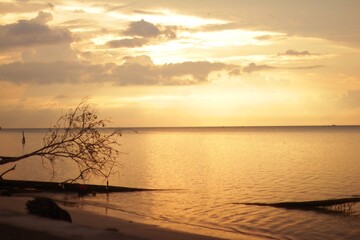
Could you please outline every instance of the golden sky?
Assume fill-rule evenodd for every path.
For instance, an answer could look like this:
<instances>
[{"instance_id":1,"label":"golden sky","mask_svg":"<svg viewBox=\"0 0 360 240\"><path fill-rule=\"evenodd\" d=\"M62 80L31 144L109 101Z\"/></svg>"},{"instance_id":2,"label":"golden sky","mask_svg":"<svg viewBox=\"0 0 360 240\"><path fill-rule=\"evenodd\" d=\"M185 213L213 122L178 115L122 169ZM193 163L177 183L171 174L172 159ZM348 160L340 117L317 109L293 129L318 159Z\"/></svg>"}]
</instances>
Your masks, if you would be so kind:
<instances>
[{"instance_id":1,"label":"golden sky","mask_svg":"<svg viewBox=\"0 0 360 240\"><path fill-rule=\"evenodd\" d=\"M143 126L220 126L360 124L360 0L305 0L299 1L277 0L199 0L195 1L153 0L135 0L39 1L23 0L13 1L1 0L0 5L0 124L3 128L50 127L61 113L78 104L82 98L88 97L103 117L112 119L112 126L130 127Z\"/></svg>"}]
</instances>

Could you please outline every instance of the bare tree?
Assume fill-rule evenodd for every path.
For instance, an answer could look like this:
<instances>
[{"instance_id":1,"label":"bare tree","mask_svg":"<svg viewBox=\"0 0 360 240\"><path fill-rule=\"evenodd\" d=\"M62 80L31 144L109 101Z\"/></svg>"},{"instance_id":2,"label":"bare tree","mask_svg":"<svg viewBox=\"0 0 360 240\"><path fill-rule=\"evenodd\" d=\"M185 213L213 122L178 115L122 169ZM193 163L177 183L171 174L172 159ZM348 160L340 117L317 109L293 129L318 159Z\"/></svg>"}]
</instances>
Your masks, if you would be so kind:
<instances>
[{"instance_id":1,"label":"bare tree","mask_svg":"<svg viewBox=\"0 0 360 240\"><path fill-rule=\"evenodd\" d=\"M0 165L8 164L32 157L40 156L43 161L49 160L53 176L56 174L55 165L59 160L71 161L77 165L78 169L77 175L72 178L64 181L67 182L73 182L80 179L86 180L91 176L95 175L107 179L113 171L116 165L116 156L119 152L116 148L119 144L116 137L121 136L121 131L116 129L106 134L98 129L104 128L109 121L99 118L95 110L91 108L85 98L74 110L70 110L59 118L57 122L46 134L43 139L43 147L32 152L19 156L0 156ZM13 167L1 174L0 179L6 173L12 170L16 170L14 165Z\"/></svg>"}]
</instances>

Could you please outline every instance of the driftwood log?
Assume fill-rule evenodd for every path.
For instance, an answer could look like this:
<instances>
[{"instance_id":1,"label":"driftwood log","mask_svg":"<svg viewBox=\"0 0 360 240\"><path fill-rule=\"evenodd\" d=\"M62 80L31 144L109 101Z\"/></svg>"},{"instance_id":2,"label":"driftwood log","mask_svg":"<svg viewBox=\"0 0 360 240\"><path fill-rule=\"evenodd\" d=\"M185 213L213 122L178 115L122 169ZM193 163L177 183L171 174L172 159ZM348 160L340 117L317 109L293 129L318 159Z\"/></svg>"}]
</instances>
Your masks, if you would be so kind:
<instances>
[{"instance_id":1,"label":"driftwood log","mask_svg":"<svg viewBox=\"0 0 360 240\"><path fill-rule=\"evenodd\" d=\"M132 188L116 186L101 185L87 184L69 183L49 182L32 181L16 180L0 180L0 189L6 190L10 190L16 192L40 192L73 193L79 193L83 194L100 193L123 192L148 191L157 191L154 189Z\"/></svg>"},{"instance_id":2,"label":"driftwood log","mask_svg":"<svg viewBox=\"0 0 360 240\"><path fill-rule=\"evenodd\" d=\"M258 206L264 206L280 208L288 209L301 210L309 210L325 212L343 212L347 213L352 211L352 206L360 201L360 197L353 197L351 198L332 199L322 200L311 201L289 202L267 203L238 203L238 204Z\"/></svg>"}]
</instances>

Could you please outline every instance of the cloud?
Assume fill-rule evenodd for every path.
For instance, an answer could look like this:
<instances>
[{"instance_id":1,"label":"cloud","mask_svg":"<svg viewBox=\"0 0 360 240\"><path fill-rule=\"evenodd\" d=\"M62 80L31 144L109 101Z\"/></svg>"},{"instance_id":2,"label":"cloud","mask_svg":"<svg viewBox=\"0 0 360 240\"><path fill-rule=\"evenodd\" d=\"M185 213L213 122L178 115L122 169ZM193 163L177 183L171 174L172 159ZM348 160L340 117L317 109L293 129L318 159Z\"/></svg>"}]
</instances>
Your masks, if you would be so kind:
<instances>
[{"instance_id":1,"label":"cloud","mask_svg":"<svg viewBox=\"0 0 360 240\"><path fill-rule=\"evenodd\" d=\"M313 65L309 66L305 66L293 67L281 68L284 69L289 69L300 70L315 69L325 67L322 65Z\"/></svg>"},{"instance_id":2,"label":"cloud","mask_svg":"<svg viewBox=\"0 0 360 240\"><path fill-rule=\"evenodd\" d=\"M126 38L118 40L113 40L106 43L107 46L111 48L131 48L140 47L149 43L149 42L153 43L165 41L176 38L176 30L177 30L175 26L157 26L147 21L141 20L142 21L131 22L126 30L122 32L122 33L132 37L133 38Z\"/></svg>"},{"instance_id":3,"label":"cloud","mask_svg":"<svg viewBox=\"0 0 360 240\"><path fill-rule=\"evenodd\" d=\"M124 31L124 34L127 34L131 36L150 37L156 37L160 35L161 33L158 27L151 23L143 20L139 21L138 21L130 23L130 24L127 30Z\"/></svg>"},{"instance_id":4,"label":"cloud","mask_svg":"<svg viewBox=\"0 0 360 240\"><path fill-rule=\"evenodd\" d=\"M72 41L72 37L70 32L66 29L55 28L51 28L45 24L52 19L52 15L48 13L42 12L40 11L37 17L33 19L29 20L19 20L17 23L4 25L0 25L0 49L4 49L18 47L25 47L37 45L49 45L62 43L66 42L68 43Z\"/></svg>"},{"instance_id":5,"label":"cloud","mask_svg":"<svg viewBox=\"0 0 360 240\"><path fill-rule=\"evenodd\" d=\"M282 34L276 33L278 34L267 34L255 37L255 39L256 39L260 41L269 41L267 40L278 41L285 40L290 36L287 34Z\"/></svg>"},{"instance_id":6,"label":"cloud","mask_svg":"<svg viewBox=\"0 0 360 240\"><path fill-rule=\"evenodd\" d=\"M33 48L27 48L22 51L21 57L24 62L44 62L67 61L74 61L78 60L76 50L72 49L69 43L61 43L63 44L50 45L31 47Z\"/></svg>"},{"instance_id":7,"label":"cloud","mask_svg":"<svg viewBox=\"0 0 360 240\"><path fill-rule=\"evenodd\" d=\"M243 68L243 72L248 73L250 73L260 71L276 69L284 69L301 70L314 69L324 67L321 65L303 66L293 67L276 67L268 65L258 65L255 63L250 63L249 65Z\"/></svg>"},{"instance_id":8,"label":"cloud","mask_svg":"<svg viewBox=\"0 0 360 240\"><path fill-rule=\"evenodd\" d=\"M338 42L338 43L360 48L360 29L359 27L360 17L359 13L360 1L321 0L317 1L306 0L301 2L301 11L299 11L300 5L296 4L292 1L281 0L275 1L262 1L246 0L240 1L212 1L214 2L205 1L207 11L200 12L196 11L200 6L204 4L204 1L197 1L192 4L190 9L182 8L185 13L202 14L205 18L207 13L211 13L213 17L221 19L230 19L238 24L240 29L252 29L256 30L289 33L296 36L322 38ZM221 8L227 11L216 11ZM243 10L239 15L239 9ZM244 10L244 6L246 6L246 10Z\"/></svg>"},{"instance_id":9,"label":"cloud","mask_svg":"<svg viewBox=\"0 0 360 240\"><path fill-rule=\"evenodd\" d=\"M188 85L199 84L209 82L208 78L209 74L216 71L225 70L230 66L220 63L212 63L204 61L196 62L187 62L172 64L156 65L152 63L150 58L143 56L139 59L135 58L131 58L122 65L118 65L112 70L113 74L112 76L118 85Z\"/></svg>"},{"instance_id":10,"label":"cloud","mask_svg":"<svg viewBox=\"0 0 360 240\"><path fill-rule=\"evenodd\" d=\"M162 35L168 39L175 39L177 37L176 33L177 27L175 26L167 26L161 31Z\"/></svg>"},{"instance_id":11,"label":"cloud","mask_svg":"<svg viewBox=\"0 0 360 240\"><path fill-rule=\"evenodd\" d=\"M209 82L209 75L214 72L223 70L227 71L231 71L234 66L228 65L221 63L213 63L205 61L193 62L186 62L173 64L155 65L148 56L141 56L137 57L130 57L126 58L124 63L119 65L115 64L92 64L85 62L66 61L48 62L17 62L8 64L0 65L0 80L4 81L8 81L19 84L24 83L49 84L56 83L102 83L109 82L120 86L123 85L185 85L200 84Z\"/></svg>"},{"instance_id":12,"label":"cloud","mask_svg":"<svg viewBox=\"0 0 360 240\"><path fill-rule=\"evenodd\" d=\"M255 63L250 63L249 65L243 68L243 72L247 73L251 73L253 72L272 69L276 68L268 65L258 65Z\"/></svg>"},{"instance_id":13,"label":"cloud","mask_svg":"<svg viewBox=\"0 0 360 240\"><path fill-rule=\"evenodd\" d=\"M197 80L202 82L207 81L207 77L211 72L215 71L219 71L227 68L227 65L222 63L213 63L205 61L201 61L197 62L186 62L174 64L168 64L164 65L161 69L161 75L166 77L170 77L173 75L191 75L197 79Z\"/></svg>"},{"instance_id":14,"label":"cloud","mask_svg":"<svg viewBox=\"0 0 360 240\"><path fill-rule=\"evenodd\" d=\"M31 21L38 24L45 25L45 24L53 19L53 17L50 13L39 11L41 12L39 12L37 17L31 20L29 21Z\"/></svg>"},{"instance_id":15,"label":"cloud","mask_svg":"<svg viewBox=\"0 0 360 240\"><path fill-rule=\"evenodd\" d=\"M50 3L43 2L42 4L41 2L35 3L27 1L17 1L15 2L0 2L0 13L13 13L32 12L36 12L40 10L49 9L53 8L53 5Z\"/></svg>"},{"instance_id":16,"label":"cloud","mask_svg":"<svg viewBox=\"0 0 360 240\"><path fill-rule=\"evenodd\" d=\"M258 40L268 40L272 39L273 36L271 35L262 35L255 38Z\"/></svg>"},{"instance_id":17,"label":"cloud","mask_svg":"<svg viewBox=\"0 0 360 240\"><path fill-rule=\"evenodd\" d=\"M236 65L231 65L218 62L198 61L192 62L192 61L159 65L154 64L149 56L144 56L128 57L124 58L124 63L120 64L109 63L107 64L92 64L88 62L66 61L40 62L28 61L30 62L17 62L0 65L0 81L6 81L18 84L29 83L43 84L64 83L71 83L75 84L84 83L112 83L119 86L128 85L188 85L201 84L210 82L209 75L215 72L224 71L231 75L240 75L240 67ZM268 65L258 65L255 63L251 63L242 69L242 72L249 73L260 71L275 69L292 69L296 70L311 69L322 67L318 65L314 66L287 67L275 67Z\"/></svg>"},{"instance_id":18,"label":"cloud","mask_svg":"<svg viewBox=\"0 0 360 240\"><path fill-rule=\"evenodd\" d=\"M280 0L276 1L257 1L251 0L213 1L203 0L193 1L189 5L187 1L173 1L166 1L166 8L175 12L180 12L184 15L189 16L195 16L206 19L210 17L214 19L221 19L234 24L235 27L222 26L221 28L240 29L246 29L271 32L288 33L294 36L311 37L327 39L342 44L360 48L360 27L359 29L360 16L359 12L360 2L355 0L345 1L336 0L302 1L301 6L302 11L299 11L299 4L295 4L291 1ZM113 1L101 4L110 7L113 12L118 8L122 8L120 13L125 13L134 16L134 10L143 10L143 14L137 13L144 17L152 14L147 12L159 9L164 9L164 0L141 1L134 5L134 1L124 0L119 7L117 1ZM161 11L166 15L167 11ZM200 11L205 8L206 10Z\"/></svg>"},{"instance_id":19,"label":"cloud","mask_svg":"<svg viewBox=\"0 0 360 240\"><path fill-rule=\"evenodd\" d=\"M107 65L94 65L87 63L57 61L59 62L17 62L8 64L0 65L0 80L9 81L16 83L35 83L40 84L63 83L74 83L87 82L100 81L106 75Z\"/></svg>"},{"instance_id":20,"label":"cloud","mask_svg":"<svg viewBox=\"0 0 360 240\"><path fill-rule=\"evenodd\" d=\"M278 53L278 56L296 56L294 57L301 56L309 56L316 55L308 51L299 51L288 49L290 50L285 51L287 52L282 53Z\"/></svg>"},{"instance_id":21,"label":"cloud","mask_svg":"<svg viewBox=\"0 0 360 240\"><path fill-rule=\"evenodd\" d=\"M148 65L154 65L153 61L152 60L149 56L145 55L140 55L138 56L128 56L123 58L126 64L137 64L150 66Z\"/></svg>"},{"instance_id":22,"label":"cloud","mask_svg":"<svg viewBox=\"0 0 360 240\"><path fill-rule=\"evenodd\" d=\"M133 10L133 13L147 15L165 15L161 12L153 11L151 11L137 10Z\"/></svg>"},{"instance_id":23,"label":"cloud","mask_svg":"<svg viewBox=\"0 0 360 240\"><path fill-rule=\"evenodd\" d=\"M127 38L119 40L113 40L106 43L108 44L105 44L111 48L123 48L121 47L127 48L131 48L140 47L144 45L148 42L148 40L143 38L139 38L135 37L136 38Z\"/></svg>"},{"instance_id":24,"label":"cloud","mask_svg":"<svg viewBox=\"0 0 360 240\"><path fill-rule=\"evenodd\" d=\"M56 96L55 95L54 99L61 100L68 98L66 97L68 96L64 94L60 94Z\"/></svg>"},{"instance_id":25,"label":"cloud","mask_svg":"<svg viewBox=\"0 0 360 240\"><path fill-rule=\"evenodd\" d=\"M198 31L205 31L205 32L209 31L211 32L216 31L229 30L236 29L240 28L237 23L231 22L230 23L214 24L209 24L201 26L197 29L195 30Z\"/></svg>"}]
</instances>

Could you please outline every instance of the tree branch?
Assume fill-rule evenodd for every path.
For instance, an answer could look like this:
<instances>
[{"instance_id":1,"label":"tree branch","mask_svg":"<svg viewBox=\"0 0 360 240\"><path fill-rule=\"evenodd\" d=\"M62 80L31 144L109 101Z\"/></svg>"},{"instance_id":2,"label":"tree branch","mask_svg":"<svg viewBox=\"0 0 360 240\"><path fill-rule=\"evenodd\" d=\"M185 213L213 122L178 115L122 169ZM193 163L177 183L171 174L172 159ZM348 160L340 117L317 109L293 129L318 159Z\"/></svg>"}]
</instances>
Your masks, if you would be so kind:
<instances>
[{"instance_id":1,"label":"tree branch","mask_svg":"<svg viewBox=\"0 0 360 240\"><path fill-rule=\"evenodd\" d=\"M39 156L44 160L48 160L51 165L53 176L56 174L55 167L55 163L60 159L67 159L74 162L78 167L79 175L73 179L76 181L82 177L85 178L89 175L95 175L106 178L111 174L116 163L116 156L120 152L116 149L118 146L117 137L122 135L119 128L108 134L100 132L99 129L104 127L109 122L103 119L99 119L96 113L87 103L87 99L83 99L80 103L74 110L70 110L59 118L55 125L45 135L43 139L44 146L35 151L17 157L9 156L0 156L0 165L16 162L30 157Z\"/></svg>"},{"instance_id":2,"label":"tree branch","mask_svg":"<svg viewBox=\"0 0 360 240\"><path fill-rule=\"evenodd\" d=\"M7 170L0 175L0 180L3 180L3 176L9 172L15 170L16 166L15 164L13 167Z\"/></svg>"}]
</instances>

